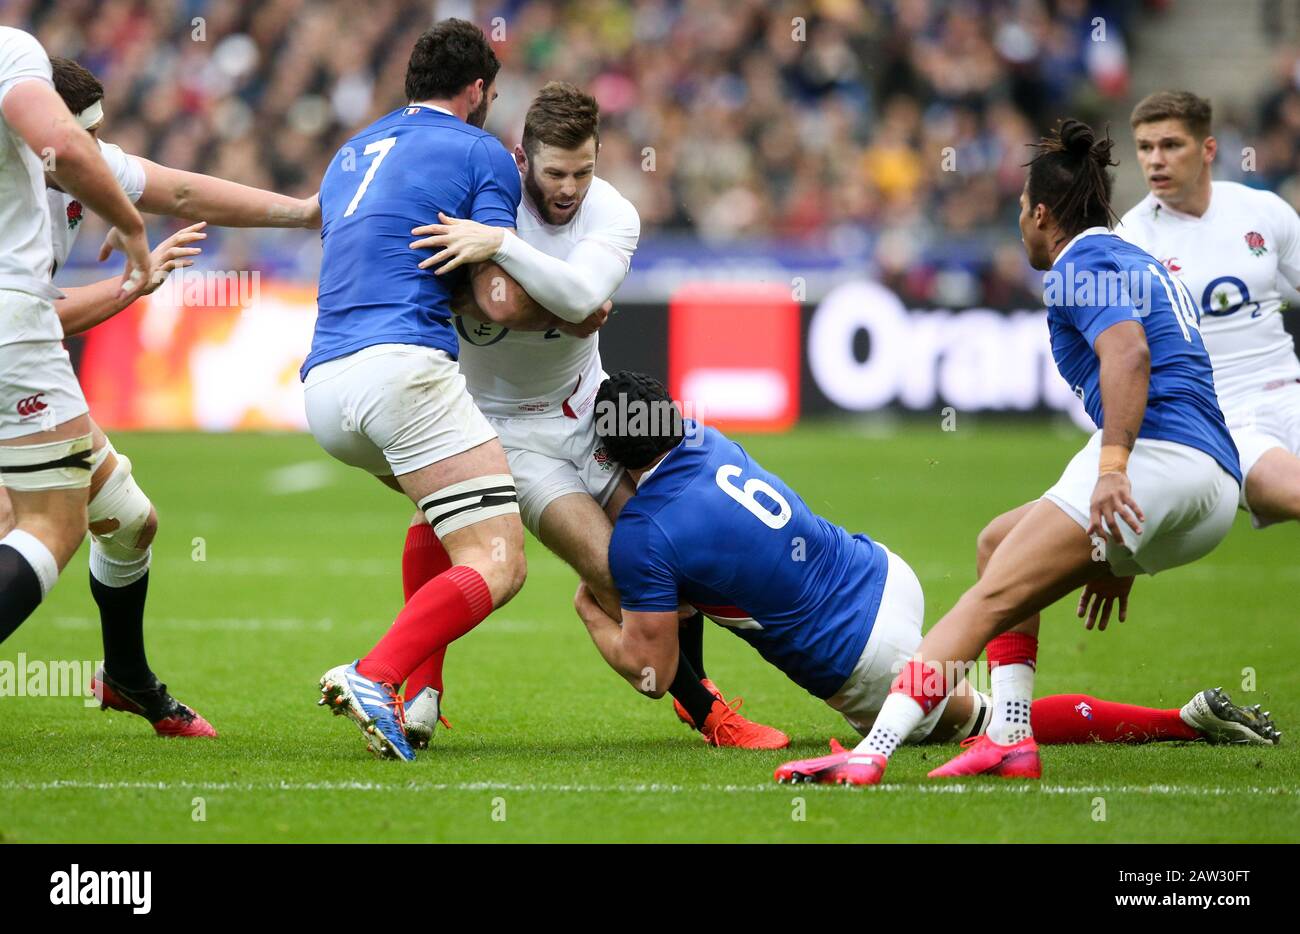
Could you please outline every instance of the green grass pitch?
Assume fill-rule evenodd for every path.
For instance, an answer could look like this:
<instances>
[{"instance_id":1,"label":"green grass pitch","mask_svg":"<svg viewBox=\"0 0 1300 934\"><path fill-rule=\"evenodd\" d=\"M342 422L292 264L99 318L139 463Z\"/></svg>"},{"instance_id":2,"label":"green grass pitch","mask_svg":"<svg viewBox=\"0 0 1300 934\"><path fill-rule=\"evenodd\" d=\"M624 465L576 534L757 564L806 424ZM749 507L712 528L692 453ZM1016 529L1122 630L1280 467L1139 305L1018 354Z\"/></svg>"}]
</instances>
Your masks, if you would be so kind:
<instances>
[{"instance_id":1,"label":"green grass pitch","mask_svg":"<svg viewBox=\"0 0 1300 934\"><path fill-rule=\"evenodd\" d=\"M1300 531L1292 526L1254 532L1242 515L1229 539L1205 561L1137 582L1128 621L1102 633L1085 633L1069 602L1045 613L1038 689L1173 707L1199 689L1222 684L1238 701L1268 706L1287 736L1278 748L1218 748L1195 744L1048 748L1039 784L977 780L951 786L926 781L924 773L951 754L949 747L900 750L883 788L861 789L775 785L770 772L784 759L819 754L831 734L848 742L852 732L833 712L795 687L734 636L710 626L705 645L709 672L729 695L744 694L746 713L790 732L792 748L773 753L710 749L673 717L669 703L644 700L604 666L571 609L574 575L530 539L528 581L521 595L449 651L445 712L453 724L414 765L373 760L354 725L315 706L319 675L369 648L400 606L399 557L410 506L379 484L330 460L305 436L117 435L161 517L150 595L149 660L178 696L204 713L222 734L217 741L162 741L137 717L85 708L82 697L0 697L0 839L7 841L1293 841L1300 838L1300 783L1295 728L1300 719ZM925 588L931 624L973 579L974 538L985 521L1047 489L1084 436L1046 423L963 422L955 432L941 432L938 418L888 429L839 424L809 424L785 436L747 438L750 450L828 518L884 541L914 566ZM0 648L0 660L98 659L101 646L82 548L46 605Z\"/></svg>"}]
</instances>

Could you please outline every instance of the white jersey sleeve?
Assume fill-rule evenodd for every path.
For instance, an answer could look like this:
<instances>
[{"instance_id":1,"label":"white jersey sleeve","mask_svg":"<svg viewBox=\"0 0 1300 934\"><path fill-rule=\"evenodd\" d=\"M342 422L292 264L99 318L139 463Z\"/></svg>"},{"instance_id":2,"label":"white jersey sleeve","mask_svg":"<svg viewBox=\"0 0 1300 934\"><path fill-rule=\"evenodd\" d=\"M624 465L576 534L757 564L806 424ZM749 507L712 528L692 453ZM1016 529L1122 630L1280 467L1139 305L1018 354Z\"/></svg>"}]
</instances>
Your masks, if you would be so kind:
<instances>
[{"instance_id":1,"label":"white jersey sleeve","mask_svg":"<svg viewBox=\"0 0 1300 934\"><path fill-rule=\"evenodd\" d=\"M592 216L584 218L583 233L563 260L547 254L507 231L493 260L515 279L534 300L562 319L575 323L582 321L609 299L626 276L639 238L639 216L629 202L620 198L599 198L592 206Z\"/></svg>"},{"instance_id":2,"label":"white jersey sleeve","mask_svg":"<svg viewBox=\"0 0 1300 934\"><path fill-rule=\"evenodd\" d=\"M0 106L10 90L24 80L37 79L53 87L52 68L49 59L42 46L33 36L19 29L0 27Z\"/></svg>"},{"instance_id":3,"label":"white jersey sleeve","mask_svg":"<svg viewBox=\"0 0 1300 934\"><path fill-rule=\"evenodd\" d=\"M640 223L635 207L605 180L595 178L577 213L566 225L547 225L532 209L526 195L518 210L517 234L502 265L534 299L560 316L558 308L567 308L579 321L613 295L626 276L639 237ZM553 330L542 332L514 332L497 325L457 318L461 368L474 399L486 416L496 418L563 416L578 418L591 406L603 375L598 348L598 334L584 340Z\"/></svg>"},{"instance_id":4,"label":"white jersey sleeve","mask_svg":"<svg viewBox=\"0 0 1300 934\"><path fill-rule=\"evenodd\" d=\"M102 155L120 186L133 204L137 202L145 191L145 174L143 166L137 158L126 153L118 146L100 140L99 147Z\"/></svg>"},{"instance_id":5,"label":"white jersey sleeve","mask_svg":"<svg viewBox=\"0 0 1300 934\"><path fill-rule=\"evenodd\" d=\"M9 124L0 109L0 289L11 289L53 300L61 295L50 283L52 267L49 212L46 204L44 166L36 154ZM52 70L48 57L37 40L26 32L8 27L0 27L0 108L13 89L24 82L39 81L52 87Z\"/></svg>"},{"instance_id":6,"label":"white jersey sleeve","mask_svg":"<svg viewBox=\"0 0 1300 934\"><path fill-rule=\"evenodd\" d=\"M1261 205L1270 217L1271 225L1277 234L1278 240L1278 273L1294 288L1300 288L1300 216L1292 206L1273 192L1261 192Z\"/></svg>"}]
</instances>

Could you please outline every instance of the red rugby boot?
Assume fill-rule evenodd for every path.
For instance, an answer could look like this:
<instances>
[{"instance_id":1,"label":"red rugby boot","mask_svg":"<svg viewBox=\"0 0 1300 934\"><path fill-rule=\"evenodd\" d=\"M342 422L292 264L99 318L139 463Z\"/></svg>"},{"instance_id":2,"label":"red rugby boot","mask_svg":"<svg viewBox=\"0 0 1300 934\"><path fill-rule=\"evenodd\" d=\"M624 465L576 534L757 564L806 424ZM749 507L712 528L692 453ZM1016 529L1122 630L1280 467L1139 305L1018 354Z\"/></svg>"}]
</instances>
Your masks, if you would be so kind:
<instances>
[{"instance_id":1,"label":"red rugby boot","mask_svg":"<svg viewBox=\"0 0 1300 934\"><path fill-rule=\"evenodd\" d=\"M780 730L748 720L737 712L743 701L739 697L728 703L719 698L714 704L700 732L708 743L715 746L751 749L781 749L789 744L789 737Z\"/></svg>"},{"instance_id":2,"label":"red rugby boot","mask_svg":"<svg viewBox=\"0 0 1300 934\"><path fill-rule=\"evenodd\" d=\"M100 702L101 709L111 709L135 714L149 721L158 735L166 737L217 737L217 732L203 717L170 695L165 685L154 678L152 686L142 689L129 689L111 679L101 666L91 680L91 691Z\"/></svg>"},{"instance_id":3,"label":"red rugby boot","mask_svg":"<svg viewBox=\"0 0 1300 934\"><path fill-rule=\"evenodd\" d=\"M1037 745L1032 735L1011 745L999 745L984 735L969 738L961 743L964 751L942 766L928 773L931 778L989 775L1007 778L1041 779L1041 764Z\"/></svg>"},{"instance_id":4,"label":"red rugby boot","mask_svg":"<svg viewBox=\"0 0 1300 934\"><path fill-rule=\"evenodd\" d=\"M778 767L774 773L774 779L778 782L833 784L861 786L880 784L888 761L885 757L875 753L858 753L845 749L834 739L830 739L830 747L832 751L830 755L811 759L788 762Z\"/></svg>"}]
</instances>

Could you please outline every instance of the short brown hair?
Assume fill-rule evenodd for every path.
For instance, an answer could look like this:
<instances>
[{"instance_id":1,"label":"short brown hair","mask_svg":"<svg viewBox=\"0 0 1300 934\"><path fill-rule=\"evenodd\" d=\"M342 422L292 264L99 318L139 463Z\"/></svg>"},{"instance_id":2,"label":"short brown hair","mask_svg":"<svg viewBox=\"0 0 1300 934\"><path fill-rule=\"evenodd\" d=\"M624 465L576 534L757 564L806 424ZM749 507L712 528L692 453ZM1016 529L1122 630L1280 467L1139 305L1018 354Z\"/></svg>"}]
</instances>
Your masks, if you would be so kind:
<instances>
[{"instance_id":1,"label":"short brown hair","mask_svg":"<svg viewBox=\"0 0 1300 934\"><path fill-rule=\"evenodd\" d=\"M449 99L479 79L483 80L485 90L494 83L500 67L499 60L479 27L465 20L450 17L439 22L418 37L408 62L404 88L407 99L412 102Z\"/></svg>"},{"instance_id":2,"label":"short brown hair","mask_svg":"<svg viewBox=\"0 0 1300 934\"><path fill-rule=\"evenodd\" d=\"M1147 96L1138 103L1131 114L1131 125L1134 129L1143 124L1173 119L1181 121L1189 132L1199 139L1207 138L1211 133L1212 110L1211 102L1188 91L1160 91Z\"/></svg>"},{"instance_id":3,"label":"short brown hair","mask_svg":"<svg viewBox=\"0 0 1300 934\"><path fill-rule=\"evenodd\" d=\"M51 57L51 64L55 89L74 116L104 98L104 89L100 81L87 68L68 58Z\"/></svg>"},{"instance_id":4,"label":"short brown hair","mask_svg":"<svg viewBox=\"0 0 1300 934\"><path fill-rule=\"evenodd\" d=\"M599 108L595 99L571 84L559 81L553 81L546 84L539 92L527 112L522 139L523 149L531 157L538 144L543 143L567 150L576 149L592 137L599 143Z\"/></svg>"}]
</instances>

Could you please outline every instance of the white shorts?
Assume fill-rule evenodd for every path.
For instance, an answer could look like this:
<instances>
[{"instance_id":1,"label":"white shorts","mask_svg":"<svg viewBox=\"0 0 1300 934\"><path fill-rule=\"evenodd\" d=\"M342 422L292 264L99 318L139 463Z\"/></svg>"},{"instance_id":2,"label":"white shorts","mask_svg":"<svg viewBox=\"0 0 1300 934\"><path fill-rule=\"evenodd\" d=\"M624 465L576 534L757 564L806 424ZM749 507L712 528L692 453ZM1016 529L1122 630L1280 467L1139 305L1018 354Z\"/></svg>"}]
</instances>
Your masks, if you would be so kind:
<instances>
[{"instance_id":1,"label":"white shorts","mask_svg":"<svg viewBox=\"0 0 1300 934\"><path fill-rule=\"evenodd\" d=\"M1225 418L1239 453L1243 477L1247 477L1262 455L1270 449L1280 448L1300 457L1300 382L1292 380L1269 389L1261 389L1233 400L1224 407ZM1260 528L1280 520L1262 520L1251 513L1253 526ZM1243 486L1240 505L1249 511Z\"/></svg>"},{"instance_id":2,"label":"white shorts","mask_svg":"<svg viewBox=\"0 0 1300 934\"><path fill-rule=\"evenodd\" d=\"M547 506L562 496L573 493L587 493L602 507L607 504L619 482L624 468L609 459L595 432L593 406L576 419L565 416L541 417L489 418L490 423L504 444L510 469L516 484L522 521L533 534L537 535L541 517Z\"/></svg>"},{"instance_id":3,"label":"white shorts","mask_svg":"<svg viewBox=\"0 0 1300 934\"><path fill-rule=\"evenodd\" d=\"M895 680L909 661L913 660L921 642L924 613L924 595L918 579L908 564L886 548L888 558L888 571L877 616L869 639L850 677L839 691L827 700L827 704L841 713L852 727L864 736L869 732ZM904 741L918 744L930 735L949 703L946 696Z\"/></svg>"},{"instance_id":4,"label":"white shorts","mask_svg":"<svg viewBox=\"0 0 1300 934\"><path fill-rule=\"evenodd\" d=\"M318 364L308 372L304 386L305 407L310 430L322 448L338 460L380 476L406 474L454 456L495 438L495 433L470 396L456 362L441 349L405 344L372 345L345 357Z\"/></svg>"},{"instance_id":5,"label":"white shorts","mask_svg":"<svg viewBox=\"0 0 1300 934\"><path fill-rule=\"evenodd\" d=\"M62 330L57 313L49 300L26 293L0 289L0 439L10 440L48 430L88 412L88 407L67 353L62 344Z\"/></svg>"},{"instance_id":6,"label":"white shorts","mask_svg":"<svg viewBox=\"0 0 1300 934\"><path fill-rule=\"evenodd\" d=\"M1145 514L1140 537L1124 522L1119 523L1124 546L1106 545L1106 558L1115 576L1150 574L1193 562L1209 553L1226 536L1233 523L1240 492L1237 482L1211 456L1197 449L1178 443L1138 438L1127 465L1133 498ZM1085 530L1089 527L1090 504L1098 473L1102 433L1098 430L1073 458L1056 484L1042 496L1060 507Z\"/></svg>"}]
</instances>

